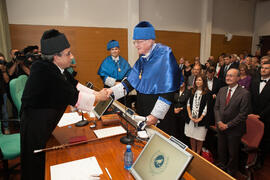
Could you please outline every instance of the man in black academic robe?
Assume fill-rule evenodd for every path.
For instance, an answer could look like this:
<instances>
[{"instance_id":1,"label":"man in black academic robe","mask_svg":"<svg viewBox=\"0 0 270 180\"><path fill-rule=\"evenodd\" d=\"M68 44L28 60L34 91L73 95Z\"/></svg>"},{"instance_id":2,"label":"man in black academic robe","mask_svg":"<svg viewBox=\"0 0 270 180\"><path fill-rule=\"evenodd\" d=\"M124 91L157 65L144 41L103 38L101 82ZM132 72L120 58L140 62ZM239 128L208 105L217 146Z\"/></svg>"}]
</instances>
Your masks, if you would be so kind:
<instances>
[{"instance_id":1,"label":"man in black academic robe","mask_svg":"<svg viewBox=\"0 0 270 180\"><path fill-rule=\"evenodd\" d=\"M22 96L21 121L21 126L20 130L21 136L21 179L26 180L43 180L45 172L45 152L34 153L34 150L42 149L46 147L46 143L55 127L58 123L68 105L76 106L78 109L90 111L92 108L95 101L103 100L107 99L107 91L103 90L99 92L96 92L82 85L67 72L64 72L64 69L70 66L72 56L69 43L64 34L61 33L56 30L48 30L50 31L45 31L41 39L41 46L42 58L34 62Z\"/></svg>"}]
</instances>

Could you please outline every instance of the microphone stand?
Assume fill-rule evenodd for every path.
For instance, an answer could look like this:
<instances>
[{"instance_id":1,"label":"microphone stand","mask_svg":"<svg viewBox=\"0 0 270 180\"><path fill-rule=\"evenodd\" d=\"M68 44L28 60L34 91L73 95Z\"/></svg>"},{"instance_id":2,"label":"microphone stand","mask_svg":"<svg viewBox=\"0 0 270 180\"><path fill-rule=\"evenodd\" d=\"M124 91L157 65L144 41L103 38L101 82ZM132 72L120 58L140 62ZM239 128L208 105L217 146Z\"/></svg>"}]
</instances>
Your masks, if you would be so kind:
<instances>
[{"instance_id":1,"label":"microphone stand","mask_svg":"<svg viewBox=\"0 0 270 180\"><path fill-rule=\"evenodd\" d=\"M88 125L90 123L88 121L84 119L84 115L82 111L81 110L82 116L82 120L76 123L75 124L76 127L80 127Z\"/></svg>"},{"instance_id":2,"label":"microphone stand","mask_svg":"<svg viewBox=\"0 0 270 180\"><path fill-rule=\"evenodd\" d=\"M129 131L128 127L128 123L126 119L125 122L126 120L126 126L125 128L127 132L126 136L122 137L120 140L121 143L124 144L133 144L134 142L134 138ZM127 117L126 112L127 114L127 98L125 92L125 86L124 88L124 96L125 110L124 117Z\"/></svg>"}]
</instances>

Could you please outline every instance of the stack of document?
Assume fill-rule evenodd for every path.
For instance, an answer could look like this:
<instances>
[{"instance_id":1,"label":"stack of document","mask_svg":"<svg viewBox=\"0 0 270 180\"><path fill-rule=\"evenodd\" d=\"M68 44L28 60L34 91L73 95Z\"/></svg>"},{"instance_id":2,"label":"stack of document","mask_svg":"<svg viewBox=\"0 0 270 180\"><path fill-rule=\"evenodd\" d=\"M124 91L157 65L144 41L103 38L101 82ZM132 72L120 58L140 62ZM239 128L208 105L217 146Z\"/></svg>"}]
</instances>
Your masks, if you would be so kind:
<instances>
[{"instance_id":1,"label":"stack of document","mask_svg":"<svg viewBox=\"0 0 270 180\"><path fill-rule=\"evenodd\" d=\"M97 176L103 173L95 157L91 157L83 159L82 159L69 162L56 165L52 166L50 166L51 178L51 180L87 180L91 179L91 176Z\"/></svg>"},{"instance_id":2,"label":"stack of document","mask_svg":"<svg viewBox=\"0 0 270 180\"><path fill-rule=\"evenodd\" d=\"M58 124L59 127L61 127L69 125L76 123L77 123L77 122L82 120L82 116L81 116L76 112L72 112L70 113L64 113Z\"/></svg>"}]
</instances>

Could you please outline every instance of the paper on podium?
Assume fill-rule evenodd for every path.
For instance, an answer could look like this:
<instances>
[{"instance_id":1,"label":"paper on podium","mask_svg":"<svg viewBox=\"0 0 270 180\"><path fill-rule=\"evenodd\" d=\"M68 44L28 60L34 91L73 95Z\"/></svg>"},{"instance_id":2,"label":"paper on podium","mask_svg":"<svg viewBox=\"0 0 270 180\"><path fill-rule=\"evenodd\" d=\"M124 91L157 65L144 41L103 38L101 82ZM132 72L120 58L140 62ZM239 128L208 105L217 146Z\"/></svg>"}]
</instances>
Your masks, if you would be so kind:
<instances>
[{"instance_id":1,"label":"paper on podium","mask_svg":"<svg viewBox=\"0 0 270 180\"><path fill-rule=\"evenodd\" d=\"M50 166L51 178L51 180L89 180L92 174L93 175L98 175L103 174L103 173L95 157L94 156L88 158L77 160L52 166Z\"/></svg>"},{"instance_id":2,"label":"paper on podium","mask_svg":"<svg viewBox=\"0 0 270 180\"><path fill-rule=\"evenodd\" d=\"M59 127L61 127L76 123L81 120L82 120L82 117L76 112L73 112L69 113L64 113L58 124Z\"/></svg>"},{"instance_id":3,"label":"paper on podium","mask_svg":"<svg viewBox=\"0 0 270 180\"><path fill-rule=\"evenodd\" d=\"M95 130L94 131L95 135L99 138L102 138L109 137L122 134L126 133L126 130L121 126L116 126L114 127L106 128Z\"/></svg>"}]
</instances>

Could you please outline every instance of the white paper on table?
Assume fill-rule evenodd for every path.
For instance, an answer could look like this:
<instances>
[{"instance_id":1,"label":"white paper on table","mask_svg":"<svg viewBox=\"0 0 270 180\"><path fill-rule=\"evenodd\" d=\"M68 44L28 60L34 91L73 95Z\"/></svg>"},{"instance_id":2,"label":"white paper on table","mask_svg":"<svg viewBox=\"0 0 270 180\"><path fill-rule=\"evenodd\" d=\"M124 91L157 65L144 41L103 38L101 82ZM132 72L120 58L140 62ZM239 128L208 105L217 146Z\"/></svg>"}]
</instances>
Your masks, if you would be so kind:
<instances>
[{"instance_id":1,"label":"white paper on table","mask_svg":"<svg viewBox=\"0 0 270 180\"><path fill-rule=\"evenodd\" d=\"M76 112L72 112L70 113L64 113L58 124L59 127L61 127L76 123L81 120L82 120L82 116L81 116Z\"/></svg>"},{"instance_id":2,"label":"white paper on table","mask_svg":"<svg viewBox=\"0 0 270 180\"><path fill-rule=\"evenodd\" d=\"M93 175L98 175L103 174L103 173L95 157L94 156L92 157L86 158L69 162L56 165L52 166L50 166L51 180L89 180L92 174Z\"/></svg>"},{"instance_id":3,"label":"white paper on table","mask_svg":"<svg viewBox=\"0 0 270 180\"><path fill-rule=\"evenodd\" d=\"M94 105L91 111L82 111L83 113L87 113L90 117L91 118L95 118L96 117L94 113L92 111L95 107Z\"/></svg>"},{"instance_id":4,"label":"white paper on table","mask_svg":"<svg viewBox=\"0 0 270 180\"><path fill-rule=\"evenodd\" d=\"M91 111L92 112L88 112L88 113L91 118L95 118L96 117L94 113Z\"/></svg>"}]
</instances>

